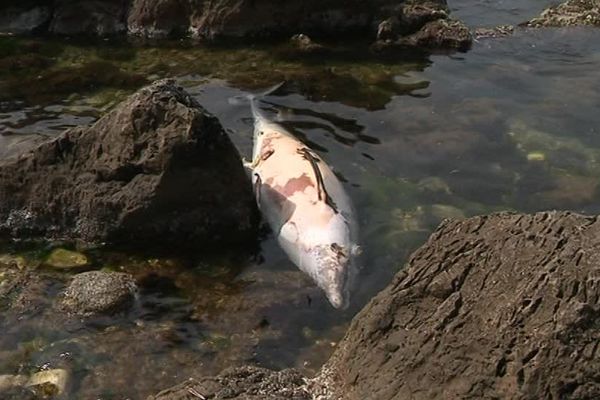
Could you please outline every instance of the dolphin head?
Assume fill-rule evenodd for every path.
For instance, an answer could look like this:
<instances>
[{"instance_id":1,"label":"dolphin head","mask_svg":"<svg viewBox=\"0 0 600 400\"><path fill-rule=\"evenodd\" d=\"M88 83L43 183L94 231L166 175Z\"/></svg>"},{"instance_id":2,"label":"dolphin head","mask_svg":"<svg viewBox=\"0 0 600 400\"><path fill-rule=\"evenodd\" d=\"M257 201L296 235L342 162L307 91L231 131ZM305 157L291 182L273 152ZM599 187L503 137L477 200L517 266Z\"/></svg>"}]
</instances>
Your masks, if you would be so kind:
<instances>
[{"instance_id":1,"label":"dolphin head","mask_svg":"<svg viewBox=\"0 0 600 400\"><path fill-rule=\"evenodd\" d=\"M345 309L349 306L350 289L354 266L350 249L344 247L336 243L316 246L311 253L312 259L314 278L319 287L323 290L332 306L338 309Z\"/></svg>"}]
</instances>

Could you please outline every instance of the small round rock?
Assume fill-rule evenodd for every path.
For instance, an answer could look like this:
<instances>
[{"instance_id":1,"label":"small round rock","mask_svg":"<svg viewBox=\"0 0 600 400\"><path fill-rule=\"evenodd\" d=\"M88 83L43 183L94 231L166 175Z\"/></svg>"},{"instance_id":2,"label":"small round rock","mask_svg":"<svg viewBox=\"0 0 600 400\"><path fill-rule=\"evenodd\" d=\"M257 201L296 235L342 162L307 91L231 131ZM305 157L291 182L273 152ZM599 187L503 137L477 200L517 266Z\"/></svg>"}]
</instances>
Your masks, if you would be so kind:
<instances>
[{"instance_id":1,"label":"small round rock","mask_svg":"<svg viewBox=\"0 0 600 400\"><path fill-rule=\"evenodd\" d=\"M90 271L75 275L73 279L65 291L61 303L62 308L66 311L72 313L85 316L91 316L101 314L109 314L126 309L133 304L136 287L134 279L131 275L124 273L96 271Z\"/></svg>"}]
</instances>

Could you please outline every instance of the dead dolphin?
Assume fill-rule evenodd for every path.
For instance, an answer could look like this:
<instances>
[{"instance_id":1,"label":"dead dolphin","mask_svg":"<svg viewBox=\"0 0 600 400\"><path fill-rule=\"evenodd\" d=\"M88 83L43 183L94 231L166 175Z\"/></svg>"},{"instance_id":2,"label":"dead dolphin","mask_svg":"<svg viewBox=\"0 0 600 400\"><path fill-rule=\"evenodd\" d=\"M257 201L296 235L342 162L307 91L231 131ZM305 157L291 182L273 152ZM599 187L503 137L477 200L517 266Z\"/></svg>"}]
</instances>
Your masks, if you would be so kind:
<instances>
[{"instance_id":1,"label":"dead dolphin","mask_svg":"<svg viewBox=\"0 0 600 400\"><path fill-rule=\"evenodd\" d=\"M325 293L331 304L336 308L347 308L349 301L349 293L355 272L355 256L360 252L356 243L357 227L352 204L339 180L322 158L280 125L268 119L257 104L260 98L250 97L254 121L254 136L253 161L245 165L251 176L258 206L277 238L279 244L298 268L308 274Z\"/></svg>"}]
</instances>

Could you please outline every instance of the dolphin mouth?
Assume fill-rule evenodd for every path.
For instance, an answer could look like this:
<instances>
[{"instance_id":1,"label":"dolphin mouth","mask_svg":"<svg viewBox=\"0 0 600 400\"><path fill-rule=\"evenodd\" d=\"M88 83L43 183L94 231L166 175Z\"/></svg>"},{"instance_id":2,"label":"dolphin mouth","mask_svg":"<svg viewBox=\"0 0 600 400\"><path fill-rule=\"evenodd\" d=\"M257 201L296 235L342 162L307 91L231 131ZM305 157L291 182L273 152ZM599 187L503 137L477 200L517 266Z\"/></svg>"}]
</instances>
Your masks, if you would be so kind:
<instances>
[{"instance_id":1,"label":"dolphin mouth","mask_svg":"<svg viewBox=\"0 0 600 400\"><path fill-rule=\"evenodd\" d=\"M330 303L333 307L340 310L344 310L348 308L349 304L349 300L348 295L341 290L337 289L333 289L329 288L331 289L325 291L326 296Z\"/></svg>"},{"instance_id":2,"label":"dolphin mouth","mask_svg":"<svg viewBox=\"0 0 600 400\"><path fill-rule=\"evenodd\" d=\"M328 294L328 299L331 305L335 308L339 310L346 310L348 307L349 303L346 299L337 297L329 296Z\"/></svg>"}]
</instances>

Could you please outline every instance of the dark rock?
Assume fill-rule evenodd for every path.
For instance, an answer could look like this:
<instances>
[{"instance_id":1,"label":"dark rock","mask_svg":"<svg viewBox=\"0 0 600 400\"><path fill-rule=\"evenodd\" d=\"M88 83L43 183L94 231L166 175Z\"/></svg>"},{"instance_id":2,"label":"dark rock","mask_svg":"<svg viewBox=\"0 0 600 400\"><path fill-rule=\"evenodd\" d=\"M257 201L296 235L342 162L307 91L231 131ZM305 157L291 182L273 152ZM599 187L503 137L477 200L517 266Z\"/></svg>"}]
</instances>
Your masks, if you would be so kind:
<instances>
[{"instance_id":1,"label":"dark rock","mask_svg":"<svg viewBox=\"0 0 600 400\"><path fill-rule=\"evenodd\" d=\"M190 20L191 4L186 0L134 0L128 16L128 29L129 33L134 35L152 38L163 38L174 35L183 35L189 30Z\"/></svg>"},{"instance_id":2,"label":"dark rock","mask_svg":"<svg viewBox=\"0 0 600 400\"><path fill-rule=\"evenodd\" d=\"M217 400L223 399L256 400L308 400L312 398L304 387L304 381L302 375L295 370L271 371L266 369L254 367L241 367L226 370L216 377L204 378L199 380L191 379L182 384L163 391L154 396L150 396L147 400L190 400L202 398Z\"/></svg>"},{"instance_id":3,"label":"dark rock","mask_svg":"<svg viewBox=\"0 0 600 400\"><path fill-rule=\"evenodd\" d=\"M14 237L60 237L95 242L116 242L194 246L247 241L255 236L257 214L251 189L237 151L216 119L210 115L189 95L171 81L160 81L139 91L90 127L70 129L54 139L42 144L26 154L0 162L0 233Z\"/></svg>"},{"instance_id":4,"label":"dark rock","mask_svg":"<svg viewBox=\"0 0 600 400\"><path fill-rule=\"evenodd\" d=\"M128 0L104 0L88 1L66 0L57 0L54 5L54 11L52 21L49 28L50 33L65 35L83 34L85 35L100 36L115 35L126 31L126 15L128 4Z\"/></svg>"},{"instance_id":5,"label":"dark rock","mask_svg":"<svg viewBox=\"0 0 600 400\"><path fill-rule=\"evenodd\" d=\"M109 314L126 308L133 303L135 288L134 278L129 274L113 272L91 271L75 275L75 276L67 288L61 301L61 308L70 313L87 316L99 314Z\"/></svg>"},{"instance_id":6,"label":"dark rock","mask_svg":"<svg viewBox=\"0 0 600 400\"><path fill-rule=\"evenodd\" d=\"M337 0L324 0L290 1L283 2L270 0L218 0L204 3L194 9L191 20L191 30L196 37L207 39L231 38L266 37L289 37L298 32L302 32L308 35L338 35L350 32L363 31L370 29L372 21L379 6L391 2L387 0L374 0L367 2L360 0L341 1Z\"/></svg>"},{"instance_id":7,"label":"dark rock","mask_svg":"<svg viewBox=\"0 0 600 400\"><path fill-rule=\"evenodd\" d=\"M543 11L540 16L522 24L531 27L559 27L580 25L584 25L600 27L600 2L597 0L569 0L559 5L553 6Z\"/></svg>"},{"instance_id":8,"label":"dark rock","mask_svg":"<svg viewBox=\"0 0 600 400\"><path fill-rule=\"evenodd\" d=\"M3 9L0 5L0 33L5 34L28 34L35 33L43 29L49 23L51 16L51 7L40 5L38 6L25 4L20 6L16 4Z\"/></svg>"},{"instance_id":9,"label":"dark rock","mask_svg":"<svg viewBox=\"0 0 600 400\"><path fill-rule=\"evenodd\" d=\"M600 399L600 359L598 345L600 338L600 277L598 270L600 247L600 219L562 212L551 212L532 215L499 214L460 221L445 221L422 248L413 254L406 268L397 275L392 284L372 300L354 319L346 336L315 382L315 386L333 398L356 399L408 399L489 398L534 399L545 397L555 399Z\"/></svg>"}]
</instances>

